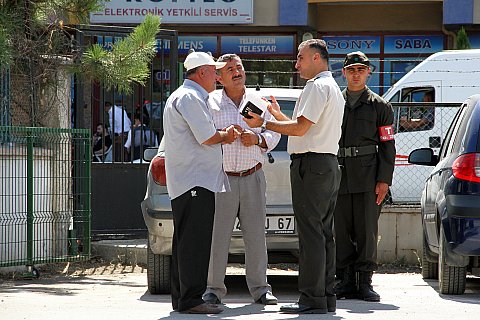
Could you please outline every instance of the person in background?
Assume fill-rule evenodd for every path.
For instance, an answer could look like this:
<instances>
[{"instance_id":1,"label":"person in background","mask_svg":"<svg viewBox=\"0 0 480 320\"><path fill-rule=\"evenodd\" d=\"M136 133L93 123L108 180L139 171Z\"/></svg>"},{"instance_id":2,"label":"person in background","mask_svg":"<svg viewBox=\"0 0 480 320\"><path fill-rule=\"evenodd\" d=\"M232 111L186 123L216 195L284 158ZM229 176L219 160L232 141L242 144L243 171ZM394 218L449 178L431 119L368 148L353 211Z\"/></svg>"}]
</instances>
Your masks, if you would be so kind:
<instances>
[{"instance_id":1,"label":"person in background","mask_svg":"<svg viewBox=\"0 0 480 320\"><path fill-rule=\"evenodd\" d=\"M239 134L232 125L220 131L215 128L212 116L207 104L208 94L214 90L216 85L216 69L224 66L225 62L215 62L211 56L203 52L192 52L185 58L186 80L167 100L164 112L164 129L166 182L173 214L174 231L172 243L171 287L172 308L183 313L216 314L224 311L220 307L204 302L202 296L206 289L215 209L215 192L224 192L229 191L228 179L223 169L221 143L233 143Z\"/></svg>"},{"instance_id":2,"label":"person in background","mask_svg":"<svg viewBox=\"0 0 480 320\"><path fill-rule=\"evenodd\" d=\"M339 273L343 274L341 282L336 285L335 290L338 299L347 298L357 298L368 301L380 301L380 295L374 291L371 284L373 272L377 269L377 261L378 221L383 201L392 182L395 157L395 147L393 127L394 114L391 105L367 87L366 82L370 72L370 61L363 52L358 51L347 54L344 63L344 72L347 82L347 87L343 92L345 103L339 154L339 162L342 169L342 176L335 214L336 262Z\"/></svg>"},{"instance_id":3,"label":"person in background","mask_svg":"<svg viewBox=\"0 0 480 320\"><path fill-rule=\"evenodd\" d=\"M410 112L411 116L406 116L404 115L400 117L400 124L402 131L414 131L427 130L432 128L434 123L434 107L416 107ZM434 102L434 91L426 91L423 96L422 102L427 103Z\"/></svg>"},{"instance_id":4,"label":"person in background","mask_svg":"<svg viewBox=\"0 0 480 320\"><path fill-rule=\"evenodd\" d=\"M328 70L329 55L325 41L320 39L311 39L300 43L295 67L299 71L300 77L307 80L306 84L297 102L291 119L281 112L273 96L272 103L268 108L277 121L270 121L250 112L251 119L243 118L250 127L261 127L284 134L289 135L287 150L291 157L290 173L292 200L299 240L300 251L298 285L300 296L296 303L280 307L280 311L287 313L324 313L336 311L336 299L334 290L335 274L335 243L333 233L333 216L340 179L340 171L337 160L338 144L341 134L341 126L345 101L337 84Z\"/></svg>"},{"instance_id":5,"label":"person in background","mask_svg":"<svg viewBox=\"0 0 480 320\"><path fill-rule=\"evenodd\" d=\"M162 114L162 106L164 103L160 102L156 102L146 99L145 98L143 105L143 112L148 115L150 128L156 133L158 138L160 138L160 133L164 132L163 131Z\"/></svg>"},{"instance_id":6,"label":"person in background","mask_svg":"<svg viewBox=\"0 0 480 320\"><path fill-rule=\"evenodd\" d=\"M253 129L248 127L242 120L243 116L239 113L239 107L244 103L246 91L245 83L246 77L242 61L237 54L224 54L216 62L226 62L225 66L218 70L218 80L223 86L223 90L210 95L209 102L216 129L221 129L233 124L241 133L241 137L231 144L223 146L223 165L229 180L232 191L225 193L216 193L215 204L216 211L215 216L207 289L202 299L210 303L219 304L228 291L224 282L227 264L230 241L236 218L240 221L243 238L245 245L245 256L246 278L248 288L255 302L267 305L277 304L277 299L272 293L272 288L268 283L266 274L268 261L265 232L266 208L266 184L265 175L262 168L265 158L265 153L274 148L280 139L280 134L267 130L263 131L259 128ZM267 111L266 119L274 119Z\"/></svg>"},{"instance_id":7,"label":"person in background","mask_svg":"<svg viewBox=\"0 0 480 320\"><path fill-rule=\"evenodd\" d=\"M154 147L158 146L158 141L155 133L150 129L148 125L148 121L142 122L142 114L138 110L134 115L134 124L132 130L129 131L126 143L124 145L130 155L131 160L136 160L142 158L143 152L146 148L150 147Z\"/></svg>"},{"instance_id":8,"label":"person in background","mask_svg":"<svg viewBox=\"0 0 480 320\"><path fill-rule=\"evenodd\" d=\"M94 155L92 159L93 162L101 162L105 161L106 152L110 148L112 144L112 140L110 136L104 127L103 123L99 123L96 128L96 130L93 136L93 145L92 150Z\"/></svg>"},{"instance_id":9,"label":"person in background","mask_svg":"<svg viewBox=\"0 0 480 320\"><path fill-rule=\"evenodd\" d=\"M128 156L124 147L124 144L127 138L131 125L131 121L126 112L121 107L112 105L109 101L104 102L105 109L109 115L110 131L113 136L114 144L114 162L128 161Z\"/></svg>"}]
</instances>

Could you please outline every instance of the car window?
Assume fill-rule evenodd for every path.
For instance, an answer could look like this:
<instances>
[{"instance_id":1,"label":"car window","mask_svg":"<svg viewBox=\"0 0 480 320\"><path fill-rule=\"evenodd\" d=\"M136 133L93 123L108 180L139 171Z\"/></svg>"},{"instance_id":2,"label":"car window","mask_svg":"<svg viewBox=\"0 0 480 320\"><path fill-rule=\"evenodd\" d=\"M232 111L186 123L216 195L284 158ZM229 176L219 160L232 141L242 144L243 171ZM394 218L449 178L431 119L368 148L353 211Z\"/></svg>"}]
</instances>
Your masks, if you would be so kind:
<instances>
[{"instance_id":1,"label":"car window","mask_svg":"<svg viewBox=\"0 0 480 320\"><path fill-rule=\"evenodd\" d=\"M281 111L290 118L292 117L296 101L282 100L277 99L277 101L281 107ZM271 151L286 151L287 149L288 136L284 135L282 135L280 140L276 147Z\"/></svg>"},{"instance_id":2,"label":"car window","mask_svg":"<svg viewBox=\"0 0 480 320\"><path fill-rule=\"evenodd\" d=\"M435 106L413 106L402 106L397 109L395 119L398 119L398 128L397 132L404 132L423 131L433 129L435 122ZM406 88L402 90L402 102L415 102L432 103L434 102L435 92L434 88L430 87L419 87L415 88ZM398 99L397 95L394 96Z\"/></svg>"},{"instance_id":3,"label":"car window","mask_svg":"<svg viewBox=\"0 0 480 320\"><path fill-rule=\"evenodd\" d=\"M465 111L463 116L461 122L459 122L458 129L454 136L454 141L453 145L452 152L459 152L464 148L465 136L467 129L468 125L470 122L472 113L475 109L473 105L472 107L469 108L465 107Z\"/></svg>"},{"instance_id":4,"label":"car window","mask_svg":"<svg viewBox=\"0 0 480 320\"><path fill-rule=\"evenodd\" d=\"M450 154L453 146L455 134L456 133L458 129L458 125L457 125L462 118L465 113L466 105L467 104L463 104L460 109L457 113L451 125L448 130L441 148L439 154L441 159L445 158L446 156Z\"/></svg>"}]
</instances>

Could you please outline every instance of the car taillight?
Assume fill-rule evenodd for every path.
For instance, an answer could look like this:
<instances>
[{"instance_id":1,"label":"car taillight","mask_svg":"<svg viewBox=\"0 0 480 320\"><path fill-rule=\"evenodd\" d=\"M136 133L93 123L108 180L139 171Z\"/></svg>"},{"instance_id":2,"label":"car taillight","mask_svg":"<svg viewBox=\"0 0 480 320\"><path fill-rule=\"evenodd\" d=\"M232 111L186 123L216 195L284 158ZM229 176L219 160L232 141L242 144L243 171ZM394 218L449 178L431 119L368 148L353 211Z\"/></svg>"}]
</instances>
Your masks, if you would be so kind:
<instances>
[{"instance_id":1,"label":"car taillight","mask_svg":"<svg viewBox=\"0 0 480 320\"><path fill-rule=\"evenodd\" d=\"M154 159L152 160L150 168L152 176L155 182L156 183L162 186L166 186L166 181L165 162L165 158L163 157L154 157Z\"/></svg>"},{"instance_id":2,"label":"car taillight","mask_svg":"<svg viewBox=\"0 0 480 320\"><path fill-rule=\"evenodd\" d=\"M474 182L480 182L480 153L470 153L468 154L464 154L458 157L454 162L452 166L453 174L455 178L459 179Z\"/></svg>"}]
</instances>

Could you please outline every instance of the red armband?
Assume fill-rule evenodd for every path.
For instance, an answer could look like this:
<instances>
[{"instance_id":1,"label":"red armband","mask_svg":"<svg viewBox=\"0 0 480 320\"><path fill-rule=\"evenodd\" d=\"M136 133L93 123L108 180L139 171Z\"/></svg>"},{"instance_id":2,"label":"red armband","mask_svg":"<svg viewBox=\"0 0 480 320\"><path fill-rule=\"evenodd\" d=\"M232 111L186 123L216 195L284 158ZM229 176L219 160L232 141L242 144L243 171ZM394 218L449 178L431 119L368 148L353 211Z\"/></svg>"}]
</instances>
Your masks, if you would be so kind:
<instances>
[{"instance_id":1,"label":"red armband","mask_svg":"<svg viewBox=\"0 0 480 320\"><path fill-rule=\"evenodd\" d=\"M379 130L380 141L383 142L394 140L394 133L393 126L391 125L386 125L388 126L383 126L378 128Z\"/></svg>"}]
</instances>

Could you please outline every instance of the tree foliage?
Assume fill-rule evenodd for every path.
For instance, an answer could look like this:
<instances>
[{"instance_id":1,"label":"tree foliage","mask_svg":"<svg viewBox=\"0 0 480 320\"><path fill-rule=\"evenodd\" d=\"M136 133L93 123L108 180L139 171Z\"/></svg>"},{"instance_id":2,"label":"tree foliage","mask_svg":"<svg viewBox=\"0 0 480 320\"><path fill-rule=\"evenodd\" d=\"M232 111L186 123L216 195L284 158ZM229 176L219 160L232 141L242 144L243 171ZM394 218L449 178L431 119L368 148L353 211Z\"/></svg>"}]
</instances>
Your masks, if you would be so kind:
<instances>
[{"instance_id":1,"label":"tree foliage","mask_svg":"<svg viewBox=\"0 0 480 320\"><path fill-rule=\"evenodd\" d=\"M131 93L132 89L131 83L135 82L144 85L150 74L149 64L156 54L156 35L159 31L160 27L160 20L157 16L147 15L143 23L135 28L133 32L127 37L113 44L110 51L98 44L93 45L91 49L87 50L83 56L82 63L82 74L89 78L99 80L106 87L115 87L118 92L125 93Z\"/></svg>"},{"instance_id":2,"label":"tree foliage","mask_svg":"<svg viewBox=\"0 0 480 320\"><path fill-rule=\"evenodd\" d=\"M470 49L471 47L468 36L463 26L462 26L458 32L457 34L456 43L456 49L461 50L466 49Z\"/></svg>"},{"instance_id":3,"label":"tree foliage","mask_svg":"<svg viewBox=\"0 0 480 320\"><path fill-rule=\"evenodd\" d=\"M35 126L42 125L42 118L49 117L49 109L45 97L46 92L56 92L54 87L58 85L59 70L69 61L79 65L71 70L82 72L86 80L98 80L108 87L115 88L118 93L130 93L130 86L132 82L144 83L148 77L148 64L155 55L155 36L159 29L160 21L158 17L147 17L142 25L138 26L132 34L121 41L114 44L113 50L109 51L95 44L82 58L76 55L82 51L75 39L75 33L80 31L75 29L75 25L88 22L90 12L98 11L103 7L104 0L0 0L0 68L9 68L12 80L18 83L12 83L11 103L30 119L28 125Z\"/></svg>"}]
</instances>

